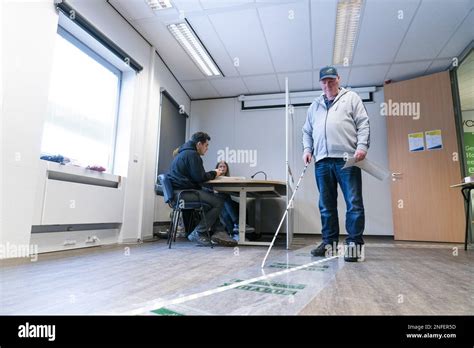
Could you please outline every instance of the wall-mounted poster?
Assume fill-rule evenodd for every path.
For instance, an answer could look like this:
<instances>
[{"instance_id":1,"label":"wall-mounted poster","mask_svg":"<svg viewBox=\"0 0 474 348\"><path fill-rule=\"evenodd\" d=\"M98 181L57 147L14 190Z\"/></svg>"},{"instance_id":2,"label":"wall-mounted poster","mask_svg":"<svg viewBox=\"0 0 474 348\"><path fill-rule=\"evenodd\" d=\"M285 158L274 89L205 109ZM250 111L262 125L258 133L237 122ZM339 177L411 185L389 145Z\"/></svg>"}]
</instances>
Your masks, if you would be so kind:
<instances>
[{"instance_id":1,"label":"wall-mounted poster","mask_svg":"<svg viewBox=\"0 0 474 348\"><path fill-rule=\"evenodd\" d=\"M409 146L409 151L412 152L416 152L425 150L424 145L424 136L423 132L417 132L419 133L414 133L408 134Z\"/></svg>"},{"instance_id":2,"label":"wall-mounted poster","mask_svg":"<svg viewBox=\"0 0 474 348\"><path fill-rule=\"evenodd\" d=\"M427 150L439 149L443 149L441 130L433 130L431 131L426 131L425 134L426 142L426 146Z\"/></svg>"}]
</instances>

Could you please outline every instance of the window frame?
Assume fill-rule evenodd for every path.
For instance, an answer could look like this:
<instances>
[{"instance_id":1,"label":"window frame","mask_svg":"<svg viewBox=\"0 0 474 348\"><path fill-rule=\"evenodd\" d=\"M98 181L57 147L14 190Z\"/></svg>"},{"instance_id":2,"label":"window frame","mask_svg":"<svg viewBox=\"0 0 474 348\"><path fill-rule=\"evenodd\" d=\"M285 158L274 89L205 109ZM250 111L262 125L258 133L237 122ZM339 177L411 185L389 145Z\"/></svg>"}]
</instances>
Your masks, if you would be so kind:
<instances>
[{"instance_id":1,"label":"window frame","mask_svg":"<svg viewBox=\"0 0 474 348\"><path fill-rule=\"evenodd\" d=\"M117 76L117 92L115 105L112 140L110 146L110 159L108 164L107 162L107 168L106 172L114 174L116 152L118 128L119 122L120 104L122 89L122 79L123 75L122 71L101 56L80 40L70 32L60 25L58 25L57 34L77 48L82 52L94 60L102 66Z\"/></svg>"}]
</instances>

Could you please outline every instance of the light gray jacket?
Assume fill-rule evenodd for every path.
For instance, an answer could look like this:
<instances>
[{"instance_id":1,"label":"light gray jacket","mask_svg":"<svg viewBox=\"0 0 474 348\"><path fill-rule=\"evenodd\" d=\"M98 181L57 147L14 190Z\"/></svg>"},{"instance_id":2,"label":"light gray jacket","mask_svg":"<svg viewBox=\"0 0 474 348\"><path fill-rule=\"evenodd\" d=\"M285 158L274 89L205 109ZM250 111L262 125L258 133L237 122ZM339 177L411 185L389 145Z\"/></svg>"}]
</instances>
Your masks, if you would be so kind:
<instances>
[{"instance_id":1,"label":"light gray jacket","mask_svg":"<svg viewBox=\"0 0 474 348\"><path fill-rule=\"evenodd\" d=\"M307 113L306 121L303 127L303 144L304 152L311 152L314 157L316 162L327 157L334 157L339 158L352 157L358 148L367 152L370 145L370 134L369 117L361 99L356 92L341 88L332 105L327 110L322 93L310 106Z\"/></svg>"}]
</instances>

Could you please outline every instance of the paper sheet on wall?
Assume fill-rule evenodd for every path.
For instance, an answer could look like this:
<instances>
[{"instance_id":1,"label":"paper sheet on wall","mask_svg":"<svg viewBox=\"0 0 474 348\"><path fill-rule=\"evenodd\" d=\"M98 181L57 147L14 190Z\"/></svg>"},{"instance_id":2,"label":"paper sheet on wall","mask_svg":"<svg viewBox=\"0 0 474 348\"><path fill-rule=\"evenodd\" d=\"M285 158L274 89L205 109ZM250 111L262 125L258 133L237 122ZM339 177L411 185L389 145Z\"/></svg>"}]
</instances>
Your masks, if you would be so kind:
<instances>
[{"instance_id":1,"label":"paper sheet on wall","mask_svg":"<svg viewBox=\"0 0 474 348\"><path fill-rule=\"evenodd\" d=\"M433 130L431 131L427 131L425 132L426 146L428 150L439 149L443 149L441 130Z\"/></svg>"},{"instance_id":2,"label":"paper sheet on wall","mask_svg":"<svg viewBox=\"0 0 474 348\"><path fill-rule=\"evenodd\" d=\"M423 132L417 132L419 133L414 133L408 134L409 146L409 151L412 152L416 152L425 150L424 143L424 137Z\"/></svg>"},{"instance_id":3,"label":"paper sheet on wall","mask_svg":"<svg viewBox=\"0 0 474 348\"><path fill-rule=\"evenodd\" d=\"M369 174L382 181L390 177L390 172L371 161L366 158L362 161L356 162L355 158L352 157L347 159L346 163L343 168L344 169L352 166L356 166L360 168Z\"/></svg>"}]
</instances>

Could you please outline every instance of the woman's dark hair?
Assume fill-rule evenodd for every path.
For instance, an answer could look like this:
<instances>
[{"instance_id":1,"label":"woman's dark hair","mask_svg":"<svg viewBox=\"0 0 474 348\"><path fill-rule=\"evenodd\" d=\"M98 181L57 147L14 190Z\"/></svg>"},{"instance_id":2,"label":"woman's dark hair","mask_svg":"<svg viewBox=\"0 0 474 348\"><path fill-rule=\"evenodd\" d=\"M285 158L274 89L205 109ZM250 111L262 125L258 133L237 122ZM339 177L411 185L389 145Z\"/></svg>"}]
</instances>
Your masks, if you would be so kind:
<instances>
[{"instance_id":1,"label":"woman's dark hair","mask_svg":"<svg viewBox=\"0 0 474 348\"><path fill-rule=\"evenodd\" d=\"M222 160L223 161L219 161L216 165L215 169L217 169L218 168L220 163L224 163L225 164L227 169L225 174L224 175L226 176L230 176L230 171L229 166L227 162Z\"/></svg>"},{"instance_id":2,"label":"woman's dark hair","mask_svg":"<svg viewBox=\"0 0 474 348\"><path fill-rule=\"evenodd\" d=\"M197 132L193 134L191 138L192 141L197 144L199 142L204 143L211 140L210 136L206 133L202 132Z\"/></svg>"}]
</instances>

